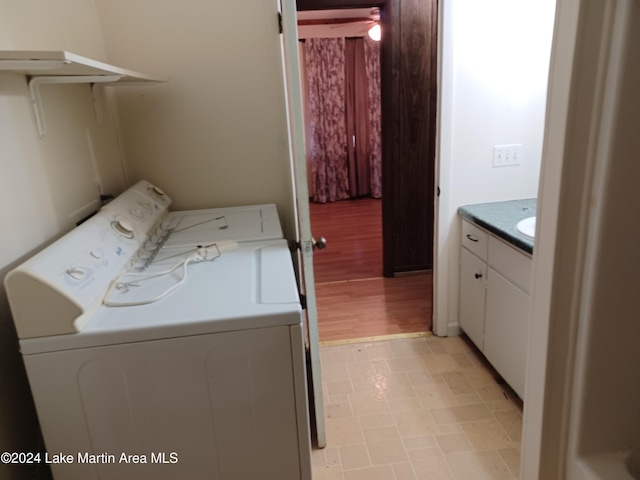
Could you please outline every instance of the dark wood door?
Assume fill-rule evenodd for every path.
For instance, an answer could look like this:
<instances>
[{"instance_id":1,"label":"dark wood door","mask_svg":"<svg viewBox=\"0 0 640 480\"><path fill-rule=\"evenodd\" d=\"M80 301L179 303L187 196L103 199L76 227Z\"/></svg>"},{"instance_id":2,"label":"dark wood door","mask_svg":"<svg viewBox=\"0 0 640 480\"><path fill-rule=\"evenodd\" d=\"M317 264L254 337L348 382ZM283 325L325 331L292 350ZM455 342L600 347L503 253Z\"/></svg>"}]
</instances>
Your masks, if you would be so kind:
<instances>
[{"instance_id":1,"label":"dark wood door","mask_svg":"<svg viewBox=\"0 0 640 480\"><path fill-rule=\"evenodd\" d=\"M393 276L398 273L429 269L433 268L435 139L437 89L437 0L297 0L298 10L321 10L326 9L380 7L383 32L381 52L383 216L383 268L385 276Z\"/></svg>"}]
</instances>

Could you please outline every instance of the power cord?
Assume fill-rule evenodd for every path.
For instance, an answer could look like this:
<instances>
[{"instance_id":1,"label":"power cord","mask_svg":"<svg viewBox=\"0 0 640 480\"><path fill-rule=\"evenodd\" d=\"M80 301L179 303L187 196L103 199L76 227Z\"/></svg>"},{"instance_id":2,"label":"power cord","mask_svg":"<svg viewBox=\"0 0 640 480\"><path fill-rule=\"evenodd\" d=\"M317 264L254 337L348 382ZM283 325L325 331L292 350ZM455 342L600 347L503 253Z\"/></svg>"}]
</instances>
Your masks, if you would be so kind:
<instances>
[{"instance_id":1,"label":"power cord","mask_svg":"<svg viewBox=\"0 0 640 480\"><path fill-rule=\"evenodd\" d=\"M110 285L103 300L104 305L110 307L121 307L145 305L157 302L171 293L183 285L187 279L187 268L190 263L199 263L205 261L212 261L221 256L220 250L215 243L206 247L198 247L197 252L178 262L174 266L167 270L161 272L151 273L143 273L127 272L117 277ZM159 295L151 299L133 302L117 302L108 300L109 295L115 290L126 292L132 287L139 287L141 282L168 275L180 268L182 266L182 277L179 282L169 288ZM126 277L137 277L138 280L126 282L121 281ZM207 247L215 247L216 251L213 256Z\"/></svg>"}]
</instances>

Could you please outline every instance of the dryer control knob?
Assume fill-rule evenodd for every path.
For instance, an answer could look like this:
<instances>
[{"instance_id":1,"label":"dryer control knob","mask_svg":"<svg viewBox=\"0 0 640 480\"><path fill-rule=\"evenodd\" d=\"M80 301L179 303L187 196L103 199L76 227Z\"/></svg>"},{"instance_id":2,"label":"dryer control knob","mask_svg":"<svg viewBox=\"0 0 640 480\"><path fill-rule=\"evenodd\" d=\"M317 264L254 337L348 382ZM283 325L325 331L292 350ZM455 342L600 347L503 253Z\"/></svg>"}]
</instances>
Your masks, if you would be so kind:
<instances>
[{"instance_id":1,"label":"dryer control knob","mask_svg":"<svg viewBox=\"0 0 640 480\"><path fill-rule=\"evenodd\" d=\"M152 192L160 197L164 197L166 195L164 191L160 188L156 186L152 186L150 189Z\"/></svg>"},{"instance_id":2,"label":"dryer control knob","mask_svg":"<svg viewBox=\"0 0 640 480\"><path fill-rule=\"evenodd\" d=\"M76 267L72 267L72 268L67 269L66 273L73 279L78 281L83 279L85 277L86 273L84 269Z\"/></svg>"},{"instance_id":3,"label":"dryer control knob","mask_svg":"<svg viewBox=\"0 0 640 480\"><path fill-rule=\"evenodd\" d=\"M134 238L134 230L132 225L127 222L123 220L119 220L112 222L112 228L118 233L124 237L130 239Z\"/></svg>"}]
</instances>

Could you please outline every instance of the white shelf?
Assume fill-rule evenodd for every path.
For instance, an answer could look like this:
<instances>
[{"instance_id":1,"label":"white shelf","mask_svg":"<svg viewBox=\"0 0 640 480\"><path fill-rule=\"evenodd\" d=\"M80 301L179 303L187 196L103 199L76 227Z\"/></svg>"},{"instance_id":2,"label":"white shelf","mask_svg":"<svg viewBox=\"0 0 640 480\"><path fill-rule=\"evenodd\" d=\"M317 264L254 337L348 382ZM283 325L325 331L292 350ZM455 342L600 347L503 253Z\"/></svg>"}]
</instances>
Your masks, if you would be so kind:
<instances>
[{"instance_id":1,"label":"white shelf","mask_svg":"<svg viewBox=\"0 0 640 480\"><path fill-rule=\"evenodd\" d=\"M148 75L114 66L65 51L12 51L0 50L0 70L31 76L121 76L119 80L109 83L138 82L162 82L166 80L152 77Z\"/></svg>"},{"instance_id":2,"label":"white shelf","mask_svg":"<svg viewBox=\"0 0 640 480\"><path fill-rule=\"evenodd\" d=\"M26 75L29 79L29 87L39 133L44 138L46 128L41 105L39 87L44 84L59 84L82 83L92 84L94 88L94 102L97 116L100 123L100 110L95 89L96 85L117 86L136 86L151 85L167 81L166 80L104 63L65 51L40 51L0 50L0 71Z\"/></svg>"}]
</instances>

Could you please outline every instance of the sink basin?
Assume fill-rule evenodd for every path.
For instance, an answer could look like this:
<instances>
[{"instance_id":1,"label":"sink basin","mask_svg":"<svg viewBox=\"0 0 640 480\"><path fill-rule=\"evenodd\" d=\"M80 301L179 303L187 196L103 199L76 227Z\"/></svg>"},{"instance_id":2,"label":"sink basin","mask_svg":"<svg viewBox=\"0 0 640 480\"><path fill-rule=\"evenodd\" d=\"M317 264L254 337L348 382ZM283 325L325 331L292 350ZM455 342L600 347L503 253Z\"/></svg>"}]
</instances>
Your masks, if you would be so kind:
<instances>
[{"instance_id":1,"label":"sink basin","mask_svg":"<svg viewBox=\"0 0 640 480\"><path fill-rule=\"evenodd\" d=\"M522 220L516 225L516 230L521 234L528 238L533 239L535 236L536 221L536 217L534 215L533 217L529 217Z\"/></svg>"}]
</instances>

